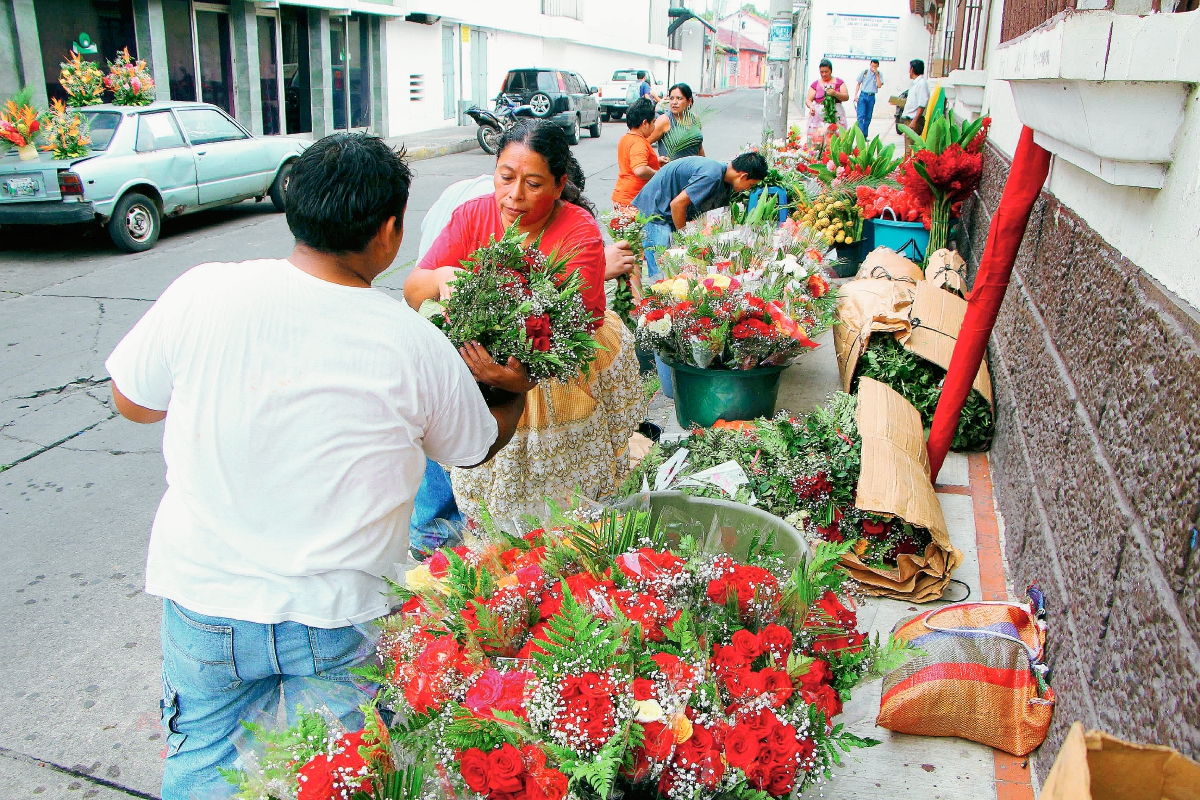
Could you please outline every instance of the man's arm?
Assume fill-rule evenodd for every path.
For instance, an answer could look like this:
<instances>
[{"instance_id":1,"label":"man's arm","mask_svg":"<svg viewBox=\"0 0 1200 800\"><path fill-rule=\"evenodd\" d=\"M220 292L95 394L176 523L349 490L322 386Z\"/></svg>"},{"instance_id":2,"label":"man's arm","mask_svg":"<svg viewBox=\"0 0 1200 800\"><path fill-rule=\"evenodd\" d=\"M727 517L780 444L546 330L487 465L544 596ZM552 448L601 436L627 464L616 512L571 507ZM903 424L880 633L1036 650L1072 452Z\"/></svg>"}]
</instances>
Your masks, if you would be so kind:
<instances>
[{"instance_id":1,"label":"man's arm","mask_svg":"<svg viewBox=\"0 0 1200 800\"><path fill-rule=\"evenodd\" d=\"M673 223L676 230L680 230L686 226L687 216L687 210L691 202L686 190L680 192L670 203L670 209Z\"/></svg>"},{"instance_id":2,"label":"man's arm","mask_svg":"<svg viewBox=\"0 0 1200 800\"><path fill-rule=\"evenodd\" d=\"M115 382L112 382L111 386L115 406L120 414L133 422L143 424L151 424L159 422L165 419L167 412L144 407L131 401L120 392Z\"/></svg>"},{"instance_id":3,"label":"man's arm","mask_svg":"<svg viewBox=\"0 0 1200 800\"><path fill-rule=\"evenodd\" d=\"M525 408L526 398L525 393L505 393L508 399L504 402L489 408L496 421L498 430L496 439L482 462L472 466L478 466L489 461L502 449L509 443L515 433Z\"/></svg>"}]
</instances>

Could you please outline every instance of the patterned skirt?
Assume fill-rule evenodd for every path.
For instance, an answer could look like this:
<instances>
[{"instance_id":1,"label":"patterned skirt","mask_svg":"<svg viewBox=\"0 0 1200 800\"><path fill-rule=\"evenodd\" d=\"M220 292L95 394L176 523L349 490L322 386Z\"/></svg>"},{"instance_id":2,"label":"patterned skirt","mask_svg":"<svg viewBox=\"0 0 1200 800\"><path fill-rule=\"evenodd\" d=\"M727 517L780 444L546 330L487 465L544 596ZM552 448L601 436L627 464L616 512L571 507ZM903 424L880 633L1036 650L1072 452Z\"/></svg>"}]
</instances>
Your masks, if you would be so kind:
<instances>
[{"instance_id":1,"label":"patterned skirt","mask_svg":"<svg viewBox=\"0 0 1200 800\"><path fill-rule=\"evenodd\" d=\"M500 526L515 531L523 514L544 518L547 498L568 507L576 493L593 500L602 500L614 494L629 472L628 445L631 434L645 418L646 407L632 335L613 311L607 311L604 325L594 335L602 347L586 379L581 375L568 383L543 383L527 394L525 411L512 441L487 464L471 469L452 468L451 475L456 500L462 513L475 518L483 504Z\"/></svg>"}]
</instances>

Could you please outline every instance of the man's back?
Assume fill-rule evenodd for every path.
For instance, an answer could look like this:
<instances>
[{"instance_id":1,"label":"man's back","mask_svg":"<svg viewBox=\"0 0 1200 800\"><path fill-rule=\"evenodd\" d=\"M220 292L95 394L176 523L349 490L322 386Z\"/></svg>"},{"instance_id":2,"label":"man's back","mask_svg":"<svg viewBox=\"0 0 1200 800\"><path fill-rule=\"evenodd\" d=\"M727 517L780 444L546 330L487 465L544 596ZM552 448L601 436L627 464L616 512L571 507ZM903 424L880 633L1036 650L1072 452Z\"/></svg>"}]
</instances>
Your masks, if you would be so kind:
<instances>
[{"instance_id":1,"label":"man's back","mask_svg":"<svg viewBox=\"0 0 1200 800\"><path fill-rule=\"evenodd\" d=\"M407 306L377 290L339 285L315 278L281 259L196 266L173 284L109 358L109 371L129 400L149 408L169 408L164 439L168 488L156 516L148 560L147 590L202 613L268 623L288 620L325 628L368 620L385 611L382 575L404 561L408 518L428 453L431 457L466 466L483 460L496 429L485 407L467 415L452 410L475 390L470 374L446 338Z\"/></svg>"},{"instance_id":2,"label":"man's back","mask_svg":"<svg viewBox=\"0 0 1200 800\"><path fill-rule=\"evenodd\" d=\"M640 192L632 204L648 216L657 216L664 222L670 224L672 220L670 202L686 190L691 204L688 211L688 219L693 218L703 211L723 205L729 195L729 188L724 179L727 165L719 161L699 156L693 156L672 160L662 167Z\"/></svg>"}]
</instances>

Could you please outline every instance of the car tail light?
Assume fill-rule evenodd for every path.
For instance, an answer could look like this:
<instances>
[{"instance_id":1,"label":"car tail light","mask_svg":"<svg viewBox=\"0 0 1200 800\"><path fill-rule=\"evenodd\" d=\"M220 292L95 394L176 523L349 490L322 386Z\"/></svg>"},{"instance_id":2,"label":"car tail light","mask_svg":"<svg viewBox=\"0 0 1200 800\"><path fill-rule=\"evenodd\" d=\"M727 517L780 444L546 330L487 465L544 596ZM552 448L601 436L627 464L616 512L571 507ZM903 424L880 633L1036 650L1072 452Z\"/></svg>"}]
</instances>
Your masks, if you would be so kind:
<instances>
[{"instance_id":1,"label":"car tail light","mask_svg":"<svg viewBox=\"0 0 1200 800\"><path fill-rule=\"evenodd\" d=\"M79 176L75 173L63 171L58 174L60 195L64 197L71 196L83 197L84 192L83 184Z\"/></svg>"}]
</instances>

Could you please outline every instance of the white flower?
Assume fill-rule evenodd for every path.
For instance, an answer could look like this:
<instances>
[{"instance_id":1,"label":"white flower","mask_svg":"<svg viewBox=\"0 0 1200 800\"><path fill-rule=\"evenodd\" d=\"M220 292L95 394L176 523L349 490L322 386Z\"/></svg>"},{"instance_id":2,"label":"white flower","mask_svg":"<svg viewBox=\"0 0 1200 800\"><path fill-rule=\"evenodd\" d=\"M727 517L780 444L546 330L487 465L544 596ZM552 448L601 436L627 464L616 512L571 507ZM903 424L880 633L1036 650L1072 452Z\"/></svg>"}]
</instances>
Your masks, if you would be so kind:
<instances>
[{"instance_id":1,"label":"white flower","mask_svg":"<svg viewBox=\"0 0 1200 800\"><path fill-rule=\"evenodd\" d=\"M646 327L646 315L640 315L637 320L637 328L640 329Z\"/></svg>"},{"instance_id":2,"label":"white flower","mask_svg":"<svg viewBox=\"0 0 1200 800\"><path fill-rule=\"evenodd\" d=\"M665 314L662 318L649 322L647 326L651 332L661 336L669 333L672 326L672 321L669 314Z\"/></svg>"},{"instance_id":3,"label":"white flower","mask_svg":"<svg viewBox=\"0 0 1200 800\"><path fill-rule=\"evenodd\" d=\"M657 700L653 699L634 701L633 707L636 722L644 724L664 720L665 715L664 711Z\"/></svg>"},{"instance_id":4,"label":"white flower","mask_svg":"<svg viewBox=\"0 0 1200 800\"><path fill-rule=\"evenodd\" d=\"M667 249L665 252L666 255L671 257L678 258L684 257L687 253L686 248L677 248L679 247Z\"/></svg>"}]
</instances>

